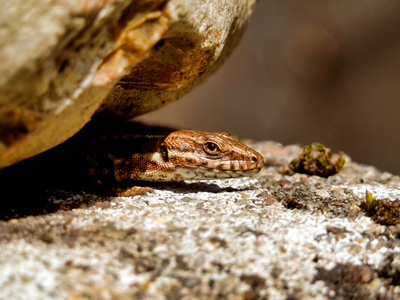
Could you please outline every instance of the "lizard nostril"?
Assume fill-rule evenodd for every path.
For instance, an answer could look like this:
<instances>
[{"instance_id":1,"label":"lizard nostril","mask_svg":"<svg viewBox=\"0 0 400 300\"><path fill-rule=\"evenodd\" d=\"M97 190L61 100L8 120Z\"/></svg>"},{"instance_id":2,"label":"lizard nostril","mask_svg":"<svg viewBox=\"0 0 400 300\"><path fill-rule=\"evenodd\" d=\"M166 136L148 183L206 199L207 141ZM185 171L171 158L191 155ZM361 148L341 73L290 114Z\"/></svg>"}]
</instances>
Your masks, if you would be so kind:
<instances>
[{"instance_id":1,"label":"lizard nostril","mask_svg":"<svg viewBox=\"0 0 400 300\"><path fill-rule=\"evenodd\" d=\"M257 156L256 155L252 155L251 160L253 161L251 162L258 163L259 160Z\"/></svg>"}]
</instances>

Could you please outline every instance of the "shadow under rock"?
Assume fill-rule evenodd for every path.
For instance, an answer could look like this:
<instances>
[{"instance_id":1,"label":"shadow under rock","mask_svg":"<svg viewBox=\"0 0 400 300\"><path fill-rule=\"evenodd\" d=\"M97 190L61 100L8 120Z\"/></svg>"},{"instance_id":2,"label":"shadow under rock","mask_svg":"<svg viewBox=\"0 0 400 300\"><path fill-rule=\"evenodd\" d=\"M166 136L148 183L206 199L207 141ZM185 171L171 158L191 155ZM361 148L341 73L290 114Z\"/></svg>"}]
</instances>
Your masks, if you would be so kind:
<instances>
[{"instance_id":1,"label":"shadow under rock","mask_svg":"<svg viewBox=\"0 0 400 300\"><path fill-rule=\"evenodd\" d=\"M88 167L88 154L84 151L86 138L85 133L77 135L64 143L56 147L31 158L27 159L7 168L0 170L0 186L2 187L0 195L0 220L52 213L58 210L67 210L94 205L95 203L108 202L112 196L116 196L115 190L119 188L146 187L172 191L176 193L201 192L219 193L224 192L237 192L242 190L229 187L222 188L215 184L203 182L188 183L182 182L169 183L128 181L120 184L124 186L116 187L117 183L112 181L106 184L102 181L93 183L92 169ZM151 130L158 132L167 129L155 127L150 128L136 124L128 124L126 122L116 127L118 135L130 134L143 131L147 133ZM104 142L101 137L108 132L113 137L114 127L107 123L102 126L96 123L92 126L100 133L100 142ZM89 139L87 147L99 146ZM91 133L91 125L87 130ZM102 146L111 144L107 143Z\"/></svg>"},{"instance_id":2,"label":"shadow under rock","mask_svg":"<svg viewBox=\"0 0 400 300\"><path fill-rule=\"evenodd\" d=\"M78 208L85 208L102 202L108 203L112 197L116 197L116 195L107 195L100 193L90 191L65 189L61 188L57 189L35 189L31 187L27 188L20 181L21 187L12 187L8 186L7 191L1 195L0 206L0 220L6 220L53 213L59 210L70 210ZM238 192L248 190L253 188L240 189L229 187L221 187L216 184L204 182L205 181L188 183L186 182L141 182L136 181L119 188L127 188L135 186L140 187L148 187L167 191L171 191L178 194L182 194L202 192L216 193L229 192Z\"/></svg>"},{"instance_id":3,"label":"shadow under rock","mask_svg":"<svg viewBox=\"0 0 400 300\"><path fill-rule=\"evenodd\" d=\"M228 187L220 187L219 185L212 183L207 183L206 181L192 182L188 183L183 181L179 182L175 182L155 183L154 187L161 190L166 190L182 194L190 193L205 192L211 193L234 192L238 192L251 190L255 188L243 188L243 189Z\"/></svg>"},{"instance_id":4,"label":"shadow under rock","mask_svg":"<svg viewBox=\"0 0 400 300\"><path fill-rule=\"evenodd\" d=\"M90 194L83 192L79 192L63 190L27 190L23 191L19 190L14 193L9 193L1 195L0 210L0 220L6 220L53 213L59 210L71 210L76 208L89 207L95 204L95 203L107 201L109 198L103 196Z\"/></svg>"}]
</instances>

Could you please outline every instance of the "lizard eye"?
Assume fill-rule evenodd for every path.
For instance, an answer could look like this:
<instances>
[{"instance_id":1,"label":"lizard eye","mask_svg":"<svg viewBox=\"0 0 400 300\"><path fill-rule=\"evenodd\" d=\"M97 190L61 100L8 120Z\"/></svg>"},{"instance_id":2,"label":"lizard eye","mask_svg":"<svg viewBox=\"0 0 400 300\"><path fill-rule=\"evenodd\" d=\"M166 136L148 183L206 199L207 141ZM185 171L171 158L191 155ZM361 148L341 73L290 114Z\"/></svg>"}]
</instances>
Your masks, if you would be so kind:
<instances>
[{"instance_id":1,"label":"lizard eye","mask_svg":"<svg viewBox=\"0 0 400 300\"><path fill-rule=\"evenodd\" d=\"M217 144L213 142L206 142L203 147L204 151L208 154L210 155L214 155L218 153L220 150Z\"/></svg>"}]
</instances>

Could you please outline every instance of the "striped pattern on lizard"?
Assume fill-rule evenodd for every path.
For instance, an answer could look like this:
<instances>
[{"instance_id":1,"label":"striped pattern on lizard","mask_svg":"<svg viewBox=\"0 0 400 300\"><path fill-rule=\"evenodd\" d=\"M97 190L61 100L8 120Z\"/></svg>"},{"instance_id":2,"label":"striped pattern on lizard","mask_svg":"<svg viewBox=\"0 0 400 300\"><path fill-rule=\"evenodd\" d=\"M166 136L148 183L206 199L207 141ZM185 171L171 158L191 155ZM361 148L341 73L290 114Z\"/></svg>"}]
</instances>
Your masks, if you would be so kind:
<instances>
[{"instance_id":1,"label":"striped pattern on lizard","mask_svg":"<svg viewBox=\"0 0 400 300\"><path fill-rule=\"evenodd\" d=\"M220 132L215 132L211 133L207 132L190 130L175 131L165 136L160 136L146 137L147 141L143 141L141 145L146 150L142 152L129 152L127 156L117 157L111 151L108 155L113 162L116 181L121 181L127 179L151 181L178 181L188 179L207 179L230 178L253 175L259 172L263 165L263 158L258 152L237 141L234 137L226 133Z\"/></svg>"},{"instance_id":2,"label":"striped pattern on lizard","mask_svg":"<svg viewBox=\"0 0 400 300\"><path fill-rule=\"evenodd\" d=\"M92 122L64 144L9 168L20 181L25 176L33 186L38 186L42 183L63 183L67 184L76 182L83 188L87 187L94 188L114 187L119 185L123 182L135 180L148 181L180 181L188 179L207 179L230 178L245 176L252 176L260 171L264 163L262 156L254 150L241 143L229 134L221 132L208 132L189 130L174 130L162 127L151 127L136 123L126 122ZM33 183L35 178L40 183Z\"/></svg>"}]
</instances>

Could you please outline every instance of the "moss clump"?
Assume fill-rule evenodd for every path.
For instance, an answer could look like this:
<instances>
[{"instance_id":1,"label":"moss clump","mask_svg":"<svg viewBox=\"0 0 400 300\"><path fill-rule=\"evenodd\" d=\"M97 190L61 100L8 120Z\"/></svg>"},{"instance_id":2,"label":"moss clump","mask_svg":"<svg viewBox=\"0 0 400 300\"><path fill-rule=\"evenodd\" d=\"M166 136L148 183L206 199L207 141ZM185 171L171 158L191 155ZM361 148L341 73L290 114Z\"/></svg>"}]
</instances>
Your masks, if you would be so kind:
<instances>
[{"instance_id":1,"label":"moss clump","mask_svg":"<svg viewBox=\"0 0 400 300\"><path fill-rule=\"evenodd\" d=\"M336 174L343 169L345 163L345 159L342 153L334 162L332 159L332 153L330 149L325 147L323 144L310 144L304 147L299 157L295 158L290 162L289 167L295 172L300 173L304 173L310 175L315 175L323 177L328 177Z\"/></svg>"},{"instance_id":2,"label":"moss clump","mask_svg":"<svg viewBox=\"0 0 400 300\"><path fill-rule=\"evenodd\" d=\"M395 225L399 223L400 219L400 200L397 199L393 201L381 199L375 199L369 191L366 191L365 201L361 202L360 206L376 223L384 225Z\"/></svg>"}]
</instances>

